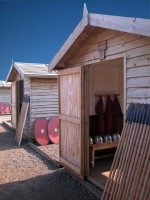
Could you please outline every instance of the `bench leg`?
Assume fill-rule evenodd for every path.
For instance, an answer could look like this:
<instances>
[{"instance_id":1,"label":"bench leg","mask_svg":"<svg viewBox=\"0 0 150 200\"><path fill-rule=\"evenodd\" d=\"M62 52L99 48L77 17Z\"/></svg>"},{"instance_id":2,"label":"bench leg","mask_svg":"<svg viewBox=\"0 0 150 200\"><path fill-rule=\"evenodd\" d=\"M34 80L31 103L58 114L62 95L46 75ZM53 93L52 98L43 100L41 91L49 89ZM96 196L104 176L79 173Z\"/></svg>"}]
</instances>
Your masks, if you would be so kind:
<instances>
[{"instance_id":1,"label":"bench leg","mask_svg":"<svg viewBox=\"0 0 150 200\"><path fill-rule=\"evenodd\" d=\"M96 166L95 165L95 152L96 151L92 150L92 159L91 164L92 162L92 167Z\"/></svg>"}]
</instances>

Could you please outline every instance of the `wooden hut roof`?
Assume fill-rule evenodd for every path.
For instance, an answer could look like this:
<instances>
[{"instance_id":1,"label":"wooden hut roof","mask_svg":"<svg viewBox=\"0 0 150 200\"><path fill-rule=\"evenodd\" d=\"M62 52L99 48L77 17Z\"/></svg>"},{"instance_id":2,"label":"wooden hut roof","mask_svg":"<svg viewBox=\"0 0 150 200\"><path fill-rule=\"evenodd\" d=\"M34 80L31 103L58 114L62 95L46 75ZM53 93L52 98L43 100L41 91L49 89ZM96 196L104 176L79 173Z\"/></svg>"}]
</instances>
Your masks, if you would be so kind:
<instances>
[{"instance_id":1,"label":"wooden hut roof","mask_svg":"<svg viewBox=\"0 0 150 200\"><path fill-rule=\"evenodd\" d=\"M13 62L10 69L6 80L9 81L13 81L14 77L17 71L21 76L23 79L25 76L29 77L46 78L57 78L57 72L53 70L53 71L50 72L52 73L48 73L48 65L46 64L30 63L14 62Z\"/></svg>"},{"instance_id":2,"label":"wooden hut roof","mask_svg":"<svg viewBox=\"0 0 150 200\"><path fill-rule=\"evenodd\" d=\"M5 87L6 88L10 88L11 86L11 82L8 82L0 80L0 88Z\"/></svg>"},{"instance_id":3,"label":"wooden hut roof","mask_svg":"<svg viewBox=\"0 0 150 200\"><path fill-rule=\"evenodd\" d=\"M86 41L89 36L93 33L96 28L99 28L99 31L103 31L104 29L108 29L121 31L123 32L137 34L137 35L150 36L150 19L147 19L133 18L116 16L88 13L87 9L85 4L84 3L83 17L79 23L71 34L66 41L52 60L49 65L49 72L53 69L61 69L65 68L64 63L75 53L82 42Z\"/></svg>"}]
</instances>

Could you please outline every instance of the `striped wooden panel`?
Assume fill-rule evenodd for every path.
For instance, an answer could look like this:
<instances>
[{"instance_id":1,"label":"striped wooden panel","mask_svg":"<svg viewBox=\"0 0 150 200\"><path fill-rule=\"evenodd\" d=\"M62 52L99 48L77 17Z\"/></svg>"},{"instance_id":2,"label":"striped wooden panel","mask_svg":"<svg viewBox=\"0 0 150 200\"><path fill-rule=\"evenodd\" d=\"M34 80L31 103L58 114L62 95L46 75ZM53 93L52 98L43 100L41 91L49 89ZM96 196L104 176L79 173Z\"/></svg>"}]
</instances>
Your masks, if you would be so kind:
<instances>
[{"instance_id":1,"label":"striped wooden panel","mask_svg":"<svg viewBox=\"0 0 150 200\"><path fill-rule=\"evenodd\" d=\"M19 147L21 144L22 137L23 133L23 130L24 128L27 115L28 108L29 104L29 98L28 96L26 100L25 97L22 104L21 111L19 117L18 123L16 131L16 140Z\"/></svg>"},{"instance_id":2,"label":"striped wooden panel","mask_svg":"<svg viewBox=\"0 0 150 200\"><path fill-rule=\"evenodd\" d=\"M149 166L150 150L149 146L150 142L150 119L149 122L137 123L135 120L131 123L126 123L123 130L121 139L114 159L111 169L109 177L107 181L106 186L103 193L102 200L140 200L148 200L149 182L150 167ZM149 119L150 111L145 111L147 114L143 115L145 119Z\"/></svg>"}]
</instances>

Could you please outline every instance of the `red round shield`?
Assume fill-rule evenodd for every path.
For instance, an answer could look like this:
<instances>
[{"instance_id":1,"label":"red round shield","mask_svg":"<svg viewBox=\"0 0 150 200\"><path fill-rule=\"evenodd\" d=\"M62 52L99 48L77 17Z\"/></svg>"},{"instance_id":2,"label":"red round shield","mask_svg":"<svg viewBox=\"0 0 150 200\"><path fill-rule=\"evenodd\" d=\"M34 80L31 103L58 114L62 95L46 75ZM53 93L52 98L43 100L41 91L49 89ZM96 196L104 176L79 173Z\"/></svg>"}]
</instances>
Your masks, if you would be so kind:
<instances>
[{"instance_id":1,"label":"red round shield","mask_svg":"<svg viewBox=\"0 0 150 200\"><path fill-rule=\"evenodd\" d=\"M46 119L44 118L40 118L36 120L34 127L34 133L36 141L41 145L47 145L49 143L49 139L47 131L47 123L48 123Z\"/></svg>"},{"instance_id":2,"label":"red round shield","mask_svg":"<svg viewBox=\"0 0 150 200\"><path fill-rule=\"evenodd\" d=\"M59 142L59 119L56 117L54 117L50 119L48 123L48 134L49 138L51 141L52 142L56 144L60 143Z\"/></svg>"},{"instance_id":3,"label":"red round shield","mask_svg":"<svg viewBox=\"0 0 150 200\"><path fill-rule=\"evenodd\" d=\"M0 103L0 113L3 114L5 113L5 104L4 103Z\"/></svg>"},{"instance_id":4,"label":"red round shield","mask_svg":"<svg viewBox=\"0 0 150 200\"><path fill-rule=\"evenodd\" d=\"M10 113L10 105L7 103L6 102L4 107L5 113Z\"/></svg>"}]
</instances>

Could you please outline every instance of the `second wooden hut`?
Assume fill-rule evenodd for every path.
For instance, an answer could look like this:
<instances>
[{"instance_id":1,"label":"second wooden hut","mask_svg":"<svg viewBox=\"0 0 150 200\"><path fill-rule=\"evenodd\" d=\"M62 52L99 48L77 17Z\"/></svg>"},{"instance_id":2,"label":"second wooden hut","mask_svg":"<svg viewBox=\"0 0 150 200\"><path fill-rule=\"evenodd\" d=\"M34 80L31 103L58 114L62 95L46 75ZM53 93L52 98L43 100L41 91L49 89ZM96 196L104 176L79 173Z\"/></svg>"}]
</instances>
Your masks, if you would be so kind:
<instances>
[{"instance_id":1,"label":"second wooden hut","mask_svg":"<svg viewBox=\"0 0 150 200\"><path fill-rule=\"evenodd\" d=\"M12 118L11 120L13 128L17 129L19 114L20 114L22 102L24 95L28 95L30 98L30 102L24 128L23 133L24 136L29 139L33 139L34 137L33 132L34 134L34 124L36 120L37 119L41 117L42 117L48 120L53 116L57 116L58 112L58 94L57 79L57 75L56 71L53 71L53 72L49 74L48 72L48 68L46 64L26 63L17 62L13 62L10 69L7 77L7 81L11 81L12 82L11 93L12 114Z\"/></svg>"}]
</instances>

